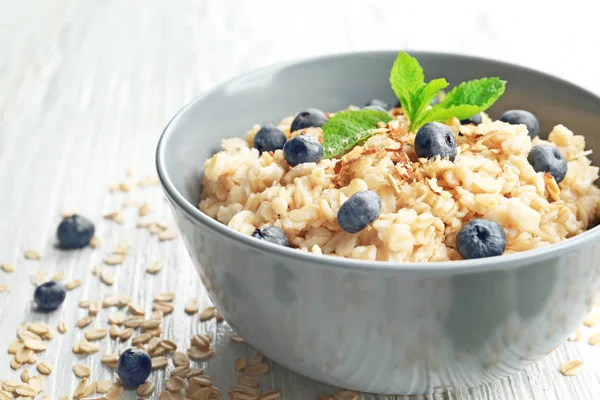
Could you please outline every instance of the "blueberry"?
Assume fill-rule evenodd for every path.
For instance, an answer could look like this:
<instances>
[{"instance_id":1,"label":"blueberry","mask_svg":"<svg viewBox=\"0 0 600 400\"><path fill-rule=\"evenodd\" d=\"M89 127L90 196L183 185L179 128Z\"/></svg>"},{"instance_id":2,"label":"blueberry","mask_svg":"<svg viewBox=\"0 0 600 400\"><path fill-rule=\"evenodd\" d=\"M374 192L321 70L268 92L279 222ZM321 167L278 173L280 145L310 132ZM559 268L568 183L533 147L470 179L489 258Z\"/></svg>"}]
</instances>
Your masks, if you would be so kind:
<instances>
[{"instance_id":1,"label":"blueberry","mask_svg":"<svg viewBox=\"0 0 600 400\"><path fill-rule=\"evenodd\" d=\"M527 111L523 110L508 110L500 116L499 120L513 125L524 124L528 128L529 136L534 137L539 136L540 127L539 122L535 116L531 113Z\"/></svg>"},{"instance_id":2,"label":"blueberry","mask_svg":"<svg viewBox=\"0 0 600 400\"><path fill-rule=\"evenodd\" d=\"M504 230L497 222L481 218L477 218L469 221L460 229L456 237L456 249L463 258L470 259L498 256L504 253L506 246L506 236Z\"/></svg>"},{"instance_id":3,"label":"blueberry","mask_svg":"<svg viewBox=\"0 0 600 400\"><path fill-rule=\"evenodd\" d=\"M438 156L442 158L448 157L450 161L454 161L456 155L457 147L453 133L448 126L438 122L432 122L424 125L419 129L415 137L414 145L416 154L420 158L432 158Z\"/></svg>"},{"instance_id":4,"label":"blueberry","mask_svg":"<svg viewBox=\"0 0 600 400\"><path fill-rule=\"evenodd\" d=\"M62 220L57 229L57 235L60 246L67 249L75 249L84 247L88 245L94 234L95 230L94 224L88 218L78 215L72 215Z\"/></svg>"},{"instance_id":5,"label":"blueberry","mask_svg":"<svg viewBox=\"0 0 600 400\"><path fill-rule=\"evenodd\" d=\"M394 107L397 108L401 108L402 106L401 101L399 100L395 103Z\"/></svg>"},{"instance_id":6,"label":"blueberry","mask_svg":"<svg viewBox=\"0 0 600 400\"><path fill-rule=\"evenodd\" d=\"M461 124L466 125L471 124L478 125L482 123L482 113L478 113L471 117L460 121Z\"/></svg>"},{"instance_id":7,"label":"blueberry","mask_svg":"<svg viewBox=\"0 0 600 400\"><path fill-rule=\"evenodd\" d=\"M275 127L267 126L263 126L256 134L254 138L254 147L261 153L267 151L274 151L280 149L282 149L287 139L285 135L282 131Z\"/></svg>"},{"instance_id":8,"label":"blueberry","mask_svg":"<svg viewBox=\"0 0 600 400\"><path fill-rule=\"evenodd\" d=\"M121 381L125 387L132 388L137 387L144 383L150 374L152 366L151 357L144 351L137 348L131 348L124 351L119 358L117 370L117 373Z\"/></svg>"},{"instance_id":9,"label":"blueberry","mask_svg":"<svg viewBox=\"0 0 600 400\"><path fill-rule=\"evenodd\" d=\"M292 132L302 129L310 127L319 127L323 125L328 119L324 112L318 109L310 108L298 113L292 122L290 130Z\"/></svg>"},{"instance_id":10,"label":"blueberry","mask_svg":"<svg viewBox=\"0 0 600 400\"><path fill-rule=\"evenodd\" d=\"M37 304L39 310L44 311L52 311L56 309L64 302L66 295L66 289L63 284L53 281L44 283L37 287L34 293L34 299Z\"/></svg>"},{"instance_id":11,"label":"blueberry","mask_svg":"<svg viewBox=\"0 0 600 400\"><path fill-rule=\"evenodd\" d=\"M313 162L318 162L322 159L323 153L323 147L315 137L307 135L299 135L287 141L283 147L284 157L290 166L295 166L302 163Z\"/></svg>"},{"instance_id":12,"label":"blueberry","mask_svg":"<svg viewBox=\"0 0 600 400\"><path fill-rule=\"evenodd\" d=\"M564 157L556 147L547 143L546 143L533 146L528 155L528 161L532 166L536 172L549 172L554 178L557 183L559 183L564 179L567 172L567 163Z\"/></svg>"},{"instance_id":13,"label":"blueberry","mask_svg":"<svg viewBox=\"0 0 600 400\"><path fill-rule=\"evenodd\" d=\"M280 245L288 247L289 245L287 236L283 230L277 227L273 226L268 226L266 227L257 229L252 233L252 237L254 237L271 243Z\"/></svg>"},{"instance_id":14,"label":"blueberry","mask_svg":"<svg viewBox=\"0 0 600 400\"><path fill-rule=\"evenodd\" d=\"M341 205L337 215L337 220L340 228L349 233L357 233L365 228L379 217L382 205L380 197L374 191L368 190L363 190L356 193Z\"/></svg>"},{"instance_id":15,"label":"blueberry","mask_svg":"<svg viewBox=\"0 0 600 400\"><path fill-rule=\"evenodd\" d=\"M387 111L389 109L389 105L386 103L378 99L373 99L371 100L365 104L364 108L367 108L373 106L377 106Z\"/></svg>"},{"instance_id":16,"label":"blueberry","mask_svg":"<svg viewBox=\"0 0 600 400\"><path fill-rule=\"evenodd\" d=\"M363 109L368 110L380 111L387 112L387 110L382 107L378 105L370 105L372 106L367 106L363 107Z\"/></svg>"}]
</instances>

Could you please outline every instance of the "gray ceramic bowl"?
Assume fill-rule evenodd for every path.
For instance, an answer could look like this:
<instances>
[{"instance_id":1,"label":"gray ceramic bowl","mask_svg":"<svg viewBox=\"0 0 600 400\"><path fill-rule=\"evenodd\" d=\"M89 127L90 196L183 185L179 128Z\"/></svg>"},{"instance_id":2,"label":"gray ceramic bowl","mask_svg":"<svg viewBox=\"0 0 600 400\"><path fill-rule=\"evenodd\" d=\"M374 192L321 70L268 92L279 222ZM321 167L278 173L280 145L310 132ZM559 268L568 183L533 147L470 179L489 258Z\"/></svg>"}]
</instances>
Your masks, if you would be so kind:
<instances>
[{"instance_id":1,"label":"gray ceramic bowl","mask_svg":"<svg viewBox=\"0 0 600 400\"><path fill-rule=\"evenodd\" d=\"M215 305L238 333L269 358L302 375L338 386L366 392L417 394L453 388L471 387L514 373L544 356L567 338L589 310L600 285L600 227L549 248L489 259L419 264L397 264L324 257L265 243L237 233L198 211L203 161L218 149L221 139L242 135L255 123L269 123L308 107L334 111L375 98L394 101L387 79L396 52L370 52L337 55L265 68L231 80L197 97L175 116L164 131L157 150L158 173L193 262ZM490 111L494 118L508 108L525 108L536 114L545 133L561 122L578 134L586 135L594 163L600 166L600 98L569 83L529 69L490 60L447 54L413 52L425 69L429 79L442 76L452 83L484 76L498 76L508 81L507 92Z\"/></svg>"}]
</instances>

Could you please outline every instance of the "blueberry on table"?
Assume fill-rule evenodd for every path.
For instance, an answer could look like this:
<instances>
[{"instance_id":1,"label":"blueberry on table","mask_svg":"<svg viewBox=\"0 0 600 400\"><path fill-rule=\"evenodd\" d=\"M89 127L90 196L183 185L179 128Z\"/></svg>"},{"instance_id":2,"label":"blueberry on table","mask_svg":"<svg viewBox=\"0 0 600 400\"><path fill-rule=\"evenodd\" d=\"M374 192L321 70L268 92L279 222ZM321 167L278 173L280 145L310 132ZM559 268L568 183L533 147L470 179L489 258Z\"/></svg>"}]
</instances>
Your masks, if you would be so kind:
<instances>
[{"instance_id":1,"label":"blueberry on table","mask_svg":"<svg viewBox=\"0 0 600 400\"><path fill-rule=\"evenodd\" d=\"M555 146L547 143L544 143L533 146L528 155L528 161L536 172L549 172L554 178L557 183L559 183L565 178L567 171L567 163L565 158Z\"/></svg>"},{"instance_id":2,"label":"blueberry on table","mask_svg":"<svg viewBox=\"0 0 600 400\"><path fill-rule=\"evenodd\" d=\"M288 247L289 245L287 236L283 230L277 227L273 226L268 226L263 228L259 228L254 231L251 236L271 243L280 245Z\"/></svg>"},{"instance_id":3,"label":"blueberry on table","mask_svg":"<svg viewBox=\"0 0 600 400\"><path fill-rule=\"evenodd\" d=\"M307 135L299 135L287 141L283 147L284 158L292 167L302 163L313 162L319 162L323 156L323 148L322 146L315 137Z\"/></svg>"},{"instance_id":4,"label":"blueberry on table","mask_svg":"<svg viewBox=\"0 0 600 400\"><path fill-rule=\"evenodd\" d=\"M324 112L318 109L310 108L298 113L292 122L290 130L292 132L302 129L313 127L321 127L328 119Z\"/></svg>"},{"instance_id":5,"label":"blueberry on table","mask_svg":"<svg viewBox=\"0 0 600 400\"><path fill-rule=\"evenodd\" d=\"M267 126L263 126L256 134L253 142L254 146L260 153L282 149L287 139L285 135L282 131L275 127Z\"/></svg>"},{"instance_id":6,"label":"blueberry on table","mask_svg":"<svg viewBox=\"0 0 600 400\"><path fill-rule=\"evenodd\" d=\"M56 309L64 302L66 295L66 287L61 283L53 281L44 283L37 287L34 293L34 299L37 305L37 308L41 311L52 311Z\"/></svg>"},{"instance_id":7,"label":"blueberry on table","mask_svg":"<svg viewBox=\"0 0 600 400\"><path fill-rule=\"evenodd\" d=\"M341 205L337 215L337 220L340 228L349 233L356 233L364 229L370 224L378 218L381 212L382 204L380 197L374 191L368 190L364 190L355 193Z\"/></svg>"},{"instance_id":8,"label":"blueberry on table","mask_svg":"<svg viewBox=\"0 0 600 400\"><path fill-rule=\"evenodd\" d=\"M117 370L117 373L121 381L125 387L132 388L137 387L144 383L150 374L152 365L150 356L143 350L136 348L131 348L124 351L119 358Z\"/></svg>"},{"instance_id":9,"label":"blueberry on table","mask_svg":"<svg viewBox=\"0 0 600 400\"><path fill-rule=\"evenodd\" d=\"M448 126L438 122L431 122L422 126L418 131L415 137L414 145L416 154L420 158L432 158L438 156L442 158L448 157L450 161L454 161L456 155L457 149L456 141L453 133Z\"/></svg>"},{"instance_id":10,"label":"blueberry on table","mask_svg":"<svg viewBox=\"0 0 600 400\"><path fill-rule=\"evenodd\" d=\"M94 224L88 219L80 215L75 214L62 220L57 229L57 236L60 246L67 249L75 249L84 247L88 245L94 234L95 230Z\"/></svg>"},{"instance_id":11,"label":"blueberry on table","mask_svg":"<svg viewBox=\"0 0 600 400\"><path fill-rule=\"evenodd\" d=\"M368 110L381 111L386 112L388 111L384 108L378 105L370 105L372 106L367 106L363 107L363 109Z\"/></svg>"},{"instance_id":12,"label":"blueberry on table","mask_svg":"<svg viewBox=\"0 0 600 400\"><path fill-rule=\"evenodd\" d=\"M367 109L369 109L369 107L376 106L380 107L382 109L387 111L389 109L389 105L383 101L382 101L378 99L373 99L371 100L365 104L364 108Z\"/></svg>"},{"instance_id":13,"label":"blueberry on table","mask_svg":"<svg viewBox=\"0 0 600 400\"><path fill-rule=\"evenodd\" d=\"M505 112L500 116L499 120L513 125L524 124L528 130L529 136L534 137L539 136L540 127L539 122L535 116L531 112L523 110L516 110L509 110Z\"/></svg>"},{"instance_id":14,"label":"blueberry on table","mask_svg":"<svg viewBox=\"0 0 600 400\"><path fill-rule=\"evenodd\" d=\"M482 113L478 113L471 117L460 121L460 122L462 125L466 125L471 124L478 125L482 123Z\"/></svg>"},{"instance_id":15,"label":"blueberry on table","mask_svg":"<svg viewBox=\"0 0 600 400\"><path fill-rule=\"evenodd\" d=\"M506 248L506 235L503 229L497 222L481 218L477 218L469 221L460 229L456 237L456 248L460 255L465 259L470 259L490 257L502 255Z\"/></svg>"}]
</instances>

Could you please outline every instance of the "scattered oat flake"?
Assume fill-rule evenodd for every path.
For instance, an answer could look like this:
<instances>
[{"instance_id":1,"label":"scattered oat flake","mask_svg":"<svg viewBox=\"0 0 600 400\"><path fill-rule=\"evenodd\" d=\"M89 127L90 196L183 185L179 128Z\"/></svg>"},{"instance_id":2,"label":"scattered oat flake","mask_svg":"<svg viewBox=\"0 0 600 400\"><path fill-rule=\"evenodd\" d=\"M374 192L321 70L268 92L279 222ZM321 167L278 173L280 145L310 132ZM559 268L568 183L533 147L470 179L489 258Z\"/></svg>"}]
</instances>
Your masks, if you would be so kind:
<instances>
[{"instance_id":1,"label":"scattered oat flake","mask_svg":"<svg viewBox=\"0 0 600 400\"><path fill-rule=\"evenodd\" d=\"M588 340L588 344L595 346L600 345L600 332L599 332L590 336Z\"/></svg>"},{"instance_id":2,"label":"scattered oat flake","mask_svg":"<svg viewBox=\"0 0 600 400\"><path fill-rule=\"evenodd\" d=\"M185 367L189 366L190 362L189 358L187 354L182 352L178 351L174 352L172 357L173 363L176 366L185 366Z\"/></svg>"},{"instance_id":3,"label":"scattered oat flake","mask_svg":"<svg viewBox=\"0 0 600 400\"><path fill-rule=\"evenodd\" d=\"M96 392L100 394L102 394L108 392L112 384L112 381L109 380L99 381L96 387Z\"/></svg>"},{"instance_id":4,"label":"scattered oat flake","mask_svg":"<svg viewBox=\"0 0 600 400\"><path fill-rule=\"evenodd\" d=\"M37 251L33 250L27 250L24 252L24 256L26 259L35 260L40 260L41 258L41 256Z\"/></svg>"},{"instance_id":5,"label":"scattered oat flake","mask_svg":"<svg viewBox=\"0 0 600 400\"><path fill-rule=\"evenodd\" d=\"M164 292L155 295L154 298L155 301L167 302L171 302L173 301L175 297L175 293L173 292Z\"/></svg>"},{"instance_id":6,"label":"scattered oat flake","mask_svg":"<svg viewBox=\"0 0 600 400\"><path fill-rule=\"evenodd\" d=\"M13 264L6 263L0 264L1 269L8 273L11 273L15 271L15 268Z\"/></svg>"},{"instance_id":7,"label":"scattered oat flake","mask_svg":"<svg viewBox=\"0 0 600 400\"><path fill-rule=\"evenodd\" d=\"M112 313L111 313L108 318L108 322L113 325L121 325L125 322L126 318L126 316L123 312L117 311Z\"/></svg>"},{"instance_id":8,"label":"scattered oat flake","mask_svg":"<svg viewBox=\"0 0 600 400\"><path fill-rule=\"evenodd\" d=\"M107 285L112 286L114 283L114 275L110 272L105 270L100 273L100 277L101 281Z\"/></svg>"},{"instance_id":9,"label":"scattered oat flake","mask_svg":"<svg viewBox=\"0 0 600 400\"><path fill-rule=\"evenodd\" d=\"M30 349L37 352L44 351L47 349L48 345L44 342L40 340L30 339L24 341L25 348Z\"/></svg>"},{"instance_id":10,"label":"scattered oat flake","mask_svg":"<svg viewBox=\"0 0 600 400\"><path fill-rule=\"evenodd\" d=\"M0 293L4 292L8 290L8 285L6 284L0 284Z\"/></svg>"},{"instance_id":11,"label":"scattered oat flake","mask_svg":"<svg viewBox=\"0 0 600 400\"><path fill-rule=\"evenodd\" d=\"M139 386L137 390L137 394L140 396L148 396L152 394L154 390L155 387L153 382L149 380L148 380Z\"/></svg>"},{"instance_id":12,"label":"scattered oat flake","mask_svg":"<svg viewBox=\"0 0 600 400\"><path fill-rule=\"evenodd\" d=\"M91 372L90 368L82 364L78 363L73 366L72 370L75 375L80 378L90 377Z\"/></svg>"},{"instance_id":13,"label":"scattered oat flake","mask_svg":"<svg viewBox=\"0 0 600 400\"><path fill-rule=\"evenodd\" d=\"M257 390L253 388L245 386L234 386L227 392L232 400L254 400L258 399L259 394Z\"/></svg>"},{"instance_id":14,"label":"scattered oat flake","mask_svg":"<svg viewBox=\"0 0 600 400\"><path fill-rule=\"evenodd\" d=\"M187 378L189 379L195 377L204 375L204 368L200 368L198 369L190 370L186 375Z\"/></svg>"},{"instance_id":15,"label":"scattered oat flake","mask_svg":"<svg viewBox=\"0 0 600 400\"><path fill-rule=\"evenodd\" d=\"M92 301L89 306L88 309L89 315L93 316L97 315L100 310L101 306L101 304L100 303L96 301Z\"/></svg>"},{"instance_id":16,"label":"scattered oat flake","mask_svg":"<svg viewBox=\"0 0 600 400\"><path fill-rule=\"evenodd\" d=\"M177 233L176 231L171 229L168 229L158 233L158 239L161 241L168 241L173 239L177 237Z\"/></svg>"},{"instance_id":17,"label":"scattered oat flake","mask_svg":"<svg viewBox=\"0 0 600 400\"><path fill-rule=\"evenodd\" d=\"M146 272L150 274L156 274L161 271L162 267L163 266L162 261L155 261L155 262L148 267L147 266Z\"/></svg>"},{"instance_id":18,"label":"scattered oat flake","mask_svg":"<svg viewBox=\"0 0 600 400\"><path fill-rule=\"evenodd\" d=\"M163 391L159 393L158 400L173 400L171 394L167 391Z\"/></svg>"},{"instance_id":19,"label":"scattered oat flake","mask_svg":"<svg viewBox=\"0 0 600 400\"><path fill-rule=\"evenodd\" d=\"M61 270L54 274L50 279L52 281L59 282L57 281L62 281L63 277L64 279L64 274L65 274L63 270Z\"/></svg>"},{"instance_id":20,"label":"scattered oat flake","mask_svg":"<svg viewBox=\"0 0 600 400\"><path fill-rule=\"evenodd\" d=\"M108 400L120 400L123 396L124 392L124 388L121 384L117 383L112 383L112 384L107 394L107 396Z\"/></svg>"},{"instance_id":21,"label":"scattered oat flake","mask_svg":"<svg viewBox=\"0 0 600 400\"><path fill-rule=\"evenodd\" d=\"M30 374L28 369L24 369L21 374L20 377L23 383L28 383L30 378Z\"/></svg>"},{"instance_id":22,"label":"scattered oat flake","mask_svg":"<svg viewBox=\"0 0 600 400\"><path fill-rule=\"evenodd\" d=\"M111 368L116 368L118 364L119 357L117 355L111 354L106 354L102 357L101 361L102 363Z\"/></svg>"},{"instance_id":23,"label":"scattered oat flake","mask_svg":"<svg viewBox=\"0 0 600 400\"><path fill-rule=\"evenodd\" d=\"M204 350L199 349L196 347L190 347L187 351L188 356L192 359L197 361L201 360L205 360L212 357L215 353L213 349L211 348Z\"/></svg>"},{"instance_id":24,"label":"scattered oat flake","mask_svg":"<svg viewBox=\"0 0 600 400\"><path fill-rule=\"evenodd\" d=\"M67 328L66 324L64 320L60 320L57 326L57 329L59 333L63 334L67 332Z\"/></svg>"},{"instance_id":25,"label":"scattered oat flake","mask_svg":"<svg viewBox=\"0 0 600 400\"><path fill-rule=\"evenodd\" d=\"M245 358L242 356L240 356L236 358L235 363L235 370L237 371L241 371L245 369L247 364Z\"/></svg>"},{"instance_id":26,"label":"scattered oat flake","mask_svg":"<svg viewBox=\"0 0 600 400\"><path fill-rule=\"evenodd\" d=\"M101 243L100 239L97 236L93 235L89 242L90 247L95 248L97 248Z\"/></svg>"},{"instance_id":27,"label":"scattered oat flake","mask_svg":"<svg viewBox=\"0 0 600 400\"><path fill-rule=\"evenodd\" d=\"M78 287L83 283L80 279L77 279L70 282L69 282L65 285L67 290L72 290Z\"/></svg>"},{"instance_id":28,"label":"scattered oat flake","mask_svg":"<svg viewBox=\"0 0 600 400\"><path fill-rule=\"evenodd\" d=\"M36 367L38 371L39 372L44 375L50 375L52 371L51 367L45 362L39 362Z\"/></svg>"},{"instance_id":29,"label":"scattered oat flake","mask_svg":"<svg viewBox=\"0 0 600 400\"><path fill-rule=\"evenodd\" d=\"M593 313L589 315L588 316L584 321L584 325L588 327L594 327L599 324L600 324L600 313Z\"/></svg>"},{"instance_id":30,"label":"scattered oat flake","mask_svg":"<svg viewBox=\"0 0 600 400\"><path fill-rule=\"evenodd\" d=\"M231 341L238 343L243 343L245 342L243 338L237 334L232 334L231 338Z\"/></svg>"},{"instance_id":31,"label":"scattered oat flake","mask_svg":"<svg viewBox=\"0 0 600 400\"><path fill-rule=\"evenodd\" d=\"M248 365L244 368L244 371L247 375L252 376L257 376L265 374L270 371L269 365L266 363L258 363L260 364Z\"/></svg>"},{"instance_id":32,"label":"scattered oat flake","mask_svg":"<svg viewBox=\"0 0 600 400\"><path fill-rule=\"evenodd\" d=\"M256 352L250 356L248 360L248 364L252 365L260 363L264 360L264 356L260 353Z\"/></svg>"},{"instance_id":33,"label":"scattered oat flake","mask_svg":"<svg viewBox=\"0 0 600 400\"><path fill-rule=\"evenodd\" d=\"M104 263L108 265L117 265L122 264L124 260L124 256L121 254L114 253L104 258Z\"/></svg>"},{"instance_id":34,"label":"scattered oat flake","mask_svg":"<svg viewBox=\"0 0 600 400\"><path fill-rule=\"evenodd\" d=\"M281 394L279 390L271 389L263 391L260 395L259 394L258 400L273 400L277 399L281 397Z\"/></svg>"},{"instance_id":35,"label":"scattered oat flake","mask_svg":"<svg viewBox=\"0 0 600 400\"><path fill-rule=\"evenodd\" d=\"M581 340L582 336L579 328L578 328L569 336L568 340L571 341L578 342Z\"/></svg>"},{"instance_id":36,"label":"scattered oat flake","mask_svg":"<svg viewBox=\"0 0 600 400\"><path fill-rule=\"evenodd\" d=\"M215 315L216 308L213 306L209 306L207 307L201 311L200 316L200 321L206 321L211 319L216 316Z\"/></svg>"},{"instance_id":37,"label":"scattered oat flake","mask_svg":"<svg viewBox=\"0 0 600 400\"><path fill-rule=\"evenodd\" d=\"M76 326L81 329L87 326L91 323L93 322L93 318L90 316L85 316L76 322Z\"/></svg>"},{"instance_id":38,"label":"scattered oat flake","mask_svg":"<svg viewBox=\"0 0 600 400\"><path fill-rule=\"evenodd\" d=\"M185 312L190 315L192 315L199 311L199 305L197 299L193 298L190 299L189 298L185 305Z\"/></svg>"},{"instance_id":39,"label":"scattered oat flake","mask_svg":"<svg viewBox=\"0 0 600 400\"><path fill-rule=\"evenodd\" d=\"M144 216L148 215L151 211L150 207L148 203L143 203L139 208L139 215L143 217Z\"/></svg>"},{"instance_id":40,"label":"scattered oat flake","mask_svg":"<svg viewBox=\"0 0 600 400\"><path fill-rule=\"evenodd\" d=\"M176 392L180 390L185 387L185 382L183 378L179 377L170 377L165 384L165 388L170 392Z\"/></svg>"},{"instance_id":41,"label":"scattered oat flake","mask_svg":"<svg viewBox=\"0 0 600 400\"><path fill-rule=\"evenodd\" d=\"M151 359L152 363L152 369L162 369L166 367L168 363L166 357L155 357Z\"/></svg>"},{"instance_id":42,"label":"scattered oat flake","mask_svg":"<svg viewBox=\"0 0 600 400\"><path fill-rule=\"evenodd\" d=\"M181 366L176 367L171 371L170 376L175 376L186 377L190 370L188 366L183 365Z\"/></svg>"},{"instance_id":43,"label":"scattered oat flake","mask_svg":"<svg viewBox=\"0 0 600 400\"><path fill-rule=\"evenodd\" d=\"M169 302L154 301L153 306L153 310L163 312L166 316L166 314L170 314L173 310L174 309L173 305Z\"/></svg>"},{"instance_id":44,"label":"scattered oat flake","mask_svg":"<svg viewBox=\"0 0 600 400\"><path fill-rule=\"evenodd\" d=\"M561 374L565 376L575 376L583 366L583 362L579 360L572 360L562 365L560 369Z\"/></svg>"},{"instance_id":45,"label":"scattered oat flake","mask_svg":"<svg viewBox=\"0 0 600 400\"><path fill-rule=\"evenodd\" d=\"M175 351L177 348L177 344L174 342L170 340L166 339L162 339L159 344L159 346L168 351Z\"/></svg>"},{"instance_id":46,"label":"scattered oat flake","mask_svg":"<svg viewBox=\"0 0 600 400\"><path fill-rule=\"evenodd\" d=\"M129 339L133 335L133 331L134 332L132 328L127 328L120 332L119 338L121 341L125 341Z\"/></svg>"},{"instance_id":47,"label":"scattered oat flake","mask_svg":"<svg viewBox=\"0 0 600 400\"><path fill-rule=\"evenodd\" d=\"M258 388L259 387L259 383L256 379L256 378L243 375L237 377L237 381L242 385L254 388Z\"/></svg>"},{"instance_id":48,"label":"scattered oat flake","mask_svg":"<svg viewBox=\"0 0 600 400\"><path fill-rule=\"evenodd\" d=\"M93 329L86 330L84 333L85 338L92 341L94 340L98 340L103 338L107 336L108 330L104 328L91 328Z\"/></svg>"},{"instance_id":49,"label":"scattered oat flake","mask_svg":"<svg viewBox=\"0 0 600 400\"><path fill-rule=\"evenodd\" d=\"M31 397L35 397L38 393L36 389L30 385L28 384L23 384L25 383L18 385L15 391L18 394L22 396Z\"/></svg>"}]
</instances>

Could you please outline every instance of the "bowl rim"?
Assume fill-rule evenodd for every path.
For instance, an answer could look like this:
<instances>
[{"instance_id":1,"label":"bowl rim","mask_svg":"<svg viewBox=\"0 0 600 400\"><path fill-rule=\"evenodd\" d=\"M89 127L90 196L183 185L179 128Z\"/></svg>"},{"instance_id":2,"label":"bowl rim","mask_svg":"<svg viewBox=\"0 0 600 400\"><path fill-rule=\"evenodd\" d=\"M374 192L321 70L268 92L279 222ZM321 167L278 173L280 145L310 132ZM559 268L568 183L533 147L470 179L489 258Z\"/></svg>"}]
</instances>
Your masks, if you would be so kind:
<instances>
[{"instance_id":1,"label":"bowl rim","mask_svg":"<svg viewBox=\"0 0 600 400\"><path fill-rule=\"evenodd\" d=\"M174 205L184 212L187 217L208 229L233 241L258 250L276 253L280 256L293 258L310 263L323 263L335 268L361 270L372 270L394 272L484 272L492 270L517 268L526 263L539 262L576 248L600 236L600 225L586 231L566 240L541 248L506 255L477 259L431 262L409 262L375 261L320 255L274 244L256 239L238 232L203 213L177 190L170 177L166 166L165 155L168 143L175 131L174 127L185 112L206 97L242 79L248 79L255 75L270 73L283 69L334 59L368 56L396 56L400 50L379 50L375 51L350 51L310 57L272 64L248 71L209 88L195 97L181 108L169 121L162 132L157 145L155 159L158 176L164 191ZM489 63L538 75L562 85L568 86L581 92L600 102L600 96L569 81L535 69L515 64L483 57L447 52L422 51L405 49L405 51L417 58L422 55L438 57L454 57L473 61Z\"/></svg>"}]
</instances>

